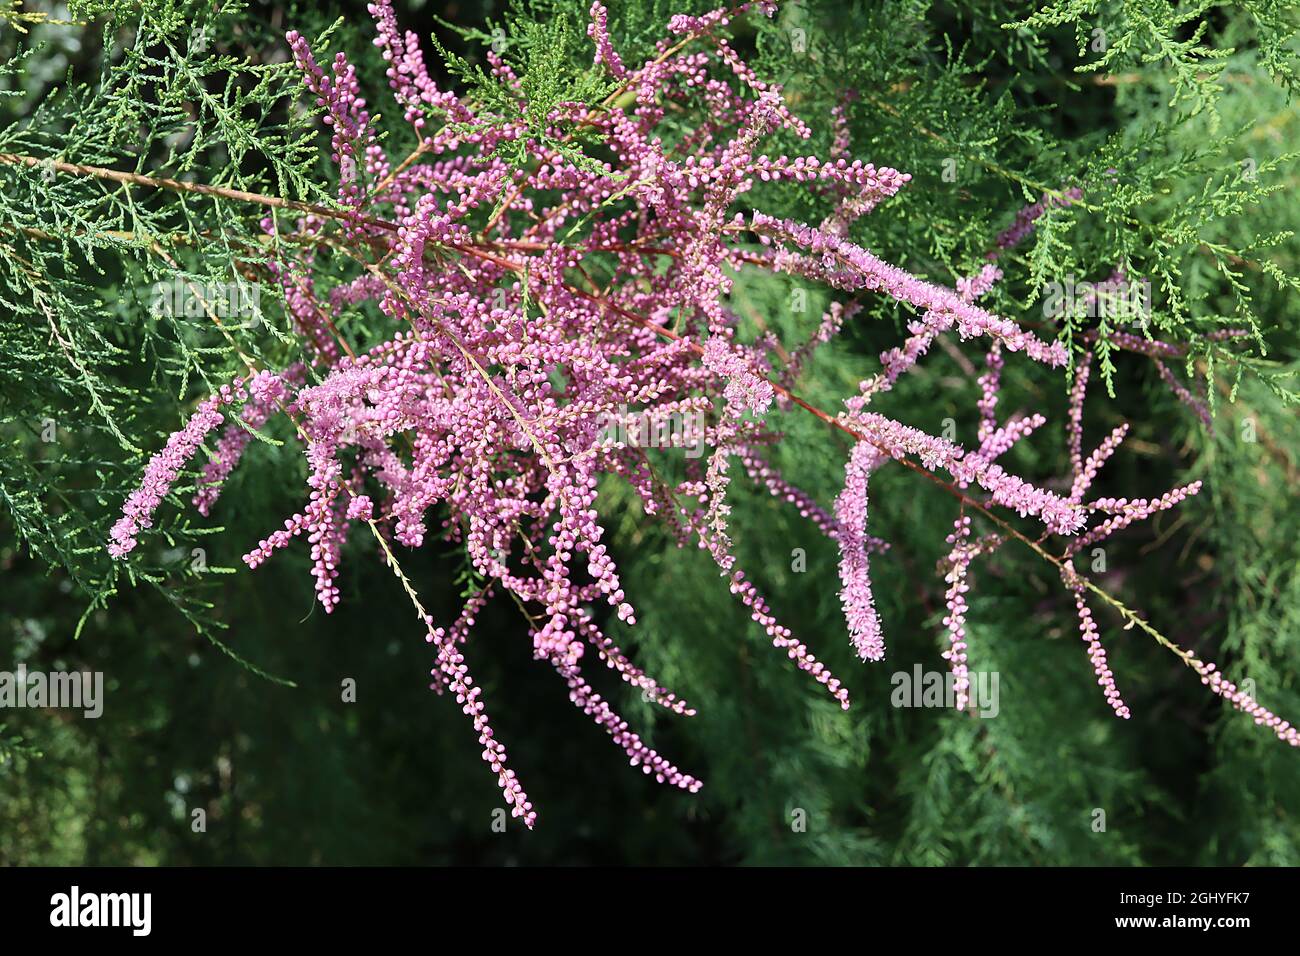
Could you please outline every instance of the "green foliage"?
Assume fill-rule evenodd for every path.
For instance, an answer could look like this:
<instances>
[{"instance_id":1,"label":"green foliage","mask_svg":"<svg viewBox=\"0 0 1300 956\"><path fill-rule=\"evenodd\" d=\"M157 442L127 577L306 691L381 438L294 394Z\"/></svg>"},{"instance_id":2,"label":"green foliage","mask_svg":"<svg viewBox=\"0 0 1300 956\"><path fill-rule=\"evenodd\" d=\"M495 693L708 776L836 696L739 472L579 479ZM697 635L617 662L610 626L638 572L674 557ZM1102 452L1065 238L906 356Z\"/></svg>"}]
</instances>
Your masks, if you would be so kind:
<instances>
[{"instance_id":1,"label":"green foliage","mask_svg":"<svg viewBox=\"0 0 1300 956\"><path fill-rule=\"evenodd\" d=\"M598 170L601 165L584 151L597 141L576 117L556 124L553 116L565 103L596 104L618 88L618 84L602 80L595 72L576 65L582 60L578 49L588 42L582 29L576 29L569 11L557 9L527 11L517 0L502 22L488 21L488 33L475 27L460 28L440 20L442 24L468 40L486 44L520 80L518 92L478 65L447 49L433 34L431 38L451 73L468 93L468 100L489 128L504 125L522 114L530 137L583 168ZM529 164L531 152L526 138L509 138L500 142L492 152L517 169ZM475 124L448 123L451 129L468 133L485 125L476 119ZM445 116L436 116L438 122L446 122Z\"/></svg>"},{"instance_id":2,"label":"green foliage","mask_svg":"<svg viewBox=\"0 0 1300 956\"><path fill-rule=\"evenodd\" d=\"M1153 64L1160 69L1160 81L1171 91L1170 107L1186 103L1194 113L1214 106L1223 92L1224 73L1237 51L1236 43L1247 44L1258 52L1257 62L1277 84L1294 93L1300 83L1300 62L1295 41L1300 28L1300 5L1291 0L1254 0L1229 4L1219 0L1200 0L1184 4L1130 0L1056 0L1030 16L1004 25L1004 29L1038 31L1067 24L1074 25L1080 59L1096 53L1096 58L1075 68L1077 73L1119 73L1127 68L1140 70Z\"/></svg>"}]
</instances>

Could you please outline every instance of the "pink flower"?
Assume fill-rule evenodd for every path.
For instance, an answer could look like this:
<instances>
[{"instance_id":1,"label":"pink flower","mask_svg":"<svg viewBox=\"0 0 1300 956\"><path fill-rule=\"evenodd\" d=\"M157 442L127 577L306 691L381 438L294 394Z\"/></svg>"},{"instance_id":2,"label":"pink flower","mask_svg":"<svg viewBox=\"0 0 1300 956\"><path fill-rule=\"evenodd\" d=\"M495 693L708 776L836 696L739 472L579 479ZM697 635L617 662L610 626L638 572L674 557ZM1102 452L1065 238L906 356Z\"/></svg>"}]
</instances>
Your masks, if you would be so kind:
<instances>
[{"instance_id":1,"label":"pink flower","mask_svg":"<svg viewBox=\"0 0 1300 956\"><path fill-rule=\"evenodd\" d=\"M884 658L885 645L875 606L869 574L868 548L865 527L867 512L867 483L870 472L882 463L885 456L874 446L865 441L855 446L846 467L844 488L836 500L837 536L840 548L840 576L842 587L840 594L851 641L860 658L864 660L878 661Z\"/></svg>"},{"instance_id":2,"label":"pink flower","mask_svg":"<svg viewBox=\"0 0 1300 956\"><path fill-rule=\"evenodd\" d=\"M589 7L594 58L626 94L612 109L561 101L535 117L525 84L502 57L490 53L487 66L524 108L480 112L431 80L415 34L400 32L390 0L369 4L393 102L418 143L405 159L387 154L389 140L345 56L320 66L304 36L286 35L295 63L329 130L329 158L339 169L338 207L287 224L268 215L268 272L283 293L287 317L303 348L302 361L231 383L206 401L150 462L110 534L109 553L126 556L206 436L224 422L223 407L241 401L240 418L219 434L193 501L207 515L251 436L282 411L300 440L307 480L297 509L244 554L251 569L306 537L317 598L327 613L338 605L345 542L359 521L394 558L403 548L460 547L480 582L446 631L419 609L435 652L433 688L454 695L471 722L511 813L531 827L536 815L494 734L464 656L486 601L501 597L522 611L532 655L560 673L573 703L608 733L634 766L661 782L695 792L701 782L649 747L589 684L581 664L590 653L653 701L682 716L695 712L620 651L614 631L637 626L638 610L608 542L599 492L611 478L623 483L680 546L705 549L758 630L845 709L850 695L837 677L778 616L736 559L730 492L734 460L767 492L794 507L838 546L841 599L851 646L863 660L882 660L886 649L870 576L870 554L887 546L866 532L871 474L901 458L962 498L944 570L946 653L963 707L969 698L966 597L971 563L1006 540L1015 516L1035 519L1042 534L1071 536L1056 552L1027 537L1063 574L1097 678L1113 711L1127 717L1072 561L1078 551L1199 492L1196 482L1151 499L1085 499L1094 479L1125 437L1123 426L1084 458L1083 409L1090 355L1077 371L1066 426L1070 457L1069 496L1020 477L996 460L1048 424L1034 409L998 421L1003 364L1016 353L1055 369L1068 364L1067 349L975 304L1000 278L998 253L1025 238L1048 207L1078 200L1077 189L1022 210L977 271L949 288L913 274L846 238L852 222L885 206L910 180L909 174L849 157L848 94L834 114L830 157L763 154L761 144L773 133L812 138L775 83L760 78L726 38L725 27L748 5L674 17L644 64L625 64L611 42L604 3ZM904 424L908 408L889 408L895 384L950 335L988 340L973 444ZM789 391L814 353L879 295L912 311L904 340L886 350L835 419ZM771 329L741 336L732 276L747 268L796 275L853 294L802 332L792 353ZM764 448L781 439L772 405L787 411L800 404L854 438L841 490L830 508L777 472ZM794 184L825 205L820 228L734 207L775 182ZM365 349L348 339L354 306L378 312L401 331ZM1206 668L1202 673L1215 690L1294 743L1296 733ZM1120 346L1163 361L1182 354L1177 347L1120 334ZM575 160L573 130L600 139L600 162ZM667 432L666 441L608 430L639 419ZM980 514L1004 523L994 534L975 534ZM533 160L522 170L500 158L523 151Z\"/></svg>"}]
</instances>

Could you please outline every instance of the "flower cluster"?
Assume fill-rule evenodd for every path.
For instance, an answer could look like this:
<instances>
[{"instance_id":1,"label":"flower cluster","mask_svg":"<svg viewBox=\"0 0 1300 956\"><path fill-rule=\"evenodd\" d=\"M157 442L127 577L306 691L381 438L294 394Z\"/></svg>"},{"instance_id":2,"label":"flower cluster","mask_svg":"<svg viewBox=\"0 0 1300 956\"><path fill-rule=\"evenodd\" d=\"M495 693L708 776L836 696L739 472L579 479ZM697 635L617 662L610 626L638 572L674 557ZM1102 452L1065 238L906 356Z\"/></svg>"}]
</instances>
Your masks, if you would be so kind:
<instances>
[{"instance_id":1,"label":"flower cluster","mask_svg":"<svg viewBox=\"0 0 1300 956\"><path fill-rule=\"evenodd\" d=\"M554 108L554 140L534 141L525 88L498 57L492 72L520 101L519 117L486 117L430 78L414 34L401 35L389 0L370 3L391 91L419 146L404 160L387 155L344 55L322 70L303 36L287 35L294 59L331 130L330 155L341 171L338 209L320 209L286 228L268 218L267 233L293 236L267 268L309 350L307 363L222 388L154 458L111 535L110 553L124 558L227 405L243 402L242 416L221 435L200 478L195 504L207 514L253 430L280 411L293 422L305 450L308 500L244 556L253 569L301 536L310 544L317 597L326 613L335 609L344 546L356 526L377 537L387 557L434 539L461 545L482 585L445 629L420 612L435 651L433 688L451 692L471 719L512 814L531 827L536 815L491 728L464 654L477 612L502 591L524 610L534 654L565 680L572 702L608 732L633 764L662 782L693 792L701 783L647 746L582 676L588 651L651 699L680 715L695 712L633 664L607 631L637 622L596 507L602 477L621 477L682 544L710 553L733 594L775 646L847 708L844 685L776 615L737 562L728 532L730 461L813 520L840 547L843 604L852 644L864 660L880 660L886 651L867 556L885 545L866 533L868 477L896 458L951 477L964 498L987 515L1031 516L1070 542L1061 569L1076 600L1094 668L1115 711L1126 716L1069 560L1078 550L1197 492L1193 485L1153 500L1083 500L1092 478L1124 436L1113 436L1085 461L1081 449L1081 398L1070 422L1075 476L1069 496L1033 485L995 460L1046 422L1040 414L998 423L995 409L1004 351L1060 368L1070 359L1065 348L975 304L1002 275L991 262L952 290L914 276L846 238L847 225L907 186L908 175L847 158L848 132L838 124L832 158L763 156L758 144L776 128L809 138L776 87L757 78L720 32L745 7L671 20L653 58L632 67L614 49L603 4L591 7L592 62L617 82L625 109ZM829 422L857 438L833 515L783 478L763 456L769 408L803 404L789 390L808 355L855 317L866 294L885 296L919 313L908 338ZM952 331L991 343L981 385L979 445L973 451L867 408L920 360L936 337ZM834 307L787 366L772 336L745 343L728 302L730 272L750 267L807 276L859 297ZM707 463L671 480L644 449L601 438L612 415L666 418L687 408L706 411ZM971 518L961 517L950 540L947 654L965 702L967 569L998 542L971 536ZM821 228L731 208L759 181L802 182L836 204ZM333 321L342 309L369 300L397 327L390 339L357 354ZM558 144L575 121L603 137L608 163L575 163ZM339 278L320 271L310 249L328 239L335 250L355 249L355 274ZM536 163L518 171L497 155L497 144L524 138ZM1004 249L1027 233L1043 210L1030 208L997 244ZM704 117L686 134L665 117L687 106Z\"/></svg>"}]
</instances>

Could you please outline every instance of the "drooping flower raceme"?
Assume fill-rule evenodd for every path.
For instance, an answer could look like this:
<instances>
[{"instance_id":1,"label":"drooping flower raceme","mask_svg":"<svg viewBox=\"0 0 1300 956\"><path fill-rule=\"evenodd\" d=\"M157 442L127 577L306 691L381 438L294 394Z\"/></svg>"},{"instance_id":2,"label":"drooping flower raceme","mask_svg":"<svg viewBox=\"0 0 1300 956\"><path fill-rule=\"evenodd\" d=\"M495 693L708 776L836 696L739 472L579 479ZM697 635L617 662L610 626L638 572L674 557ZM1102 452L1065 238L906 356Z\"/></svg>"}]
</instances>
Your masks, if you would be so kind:
<instances>
[{"instance_id":1,"label":"drooping flower raceme","mask_svg":"<svg viewBox=\"0 0 1300 956\"><path fill-rule=\"evenodd\" d=\"M481 584L455 620L441 627L419 609L433 655L433 688L453 695L471 721L511 812L529 827L537 816L491 727L466 657L475 617L489 599L505 593L524 610L534 655L557 671L572 699L648 776L692 792L701 782L647 746L591 687L583 673L587 651L663 707L687 716L695 710L632 663L609 631L636 623L635 595L624 588L596 502L602 476L623 479L680 544L707 550L750 617L774 644L842 706L850 704L844 684L777 615L735 558L727 499L733 463L814 522L840 549L841 596L851 644L866 661L884 658L886 629L873 598L868 555L885 547L867 533L869 475L899 459L954 490L989 520L1033 519L1041 533L1074 542L1058 560L1107 700L1125 717L1072 558L1083 547L1196 493L1196 484L1150 500L1085 499L1089 483L1124 436L1116 434L1085 460L1081 443L1083 371L1069 424L1074 478L1069 495L1038 487L996 461L1046 423L1039 413L998 423L997 396L1003 362L1012 354L1058 369L1070 359L1064 348L975 303L1001 278L992 260L953 290L911 274L847 238L848 227L908 185L908 175L848 158L848 129L838 120L832 157L765 155L761 144L779 127L798 139L812 135L774 85L759 79L722 36L728 19L746 8L672 18L653 58L633 67L615 51L604 5L591 7L592 62L617 83L625 109L555 104L545 139L528 123L526 92L507 64L492 58L493 75L519 100L520 117L487 116L431 79L414 34L401 34L389 0L369 4L397 113L419 141L409 157L390 156L345 56L322 68L302 35L287 35L292 54L331 131L330 156L341 172L337 208L317 208L294 223L264 222L276 250L266 275L284 291L288 315L307 348L305 363L232 383L207 400L152 460L109 537L112 556L124 559L228 406L243 403L199 475L195 505L208 514L253 430L280 413L291 421L304 450L308 476L304 504L245 554L250 569L306 537L318 599L327 613L337 607L345 544L355 528L375 537L419 608L414 588L400 573L399 553L434 540L459 544ZM916 312L905 343L881 356L881 369L827 421L855 437L842 492L829 511L780 475L762 451L776 438L768 416L802 403L790 390L808 356L857 316L863 300L877 295ZM892 385L922 358L938 335L987 342L977 441L968 447L927 433L879 410ZM758 268L809 277L855 297L835 305L783 368L773 335L746 342L727 299L732 273ZM975 538L965 513L949 539L947 653L964 704L969 684L965 597L971 563L1006 540L1005 534ZM668 421L699 415L707 461L686 460L683 476L669 479L655 458L688 446L682 435L658 450L608 433L610 421ZM800 182L832 207L820 228L734 207L758 182ZM339 333L338 312L361 302L374 302L396 328L390 339L358 353ZM565 145L579 129L603 136L606 163L575 162ZM525 170L510 167L497 148L524 139L536 163ZM1276 730L1275 719L1217 678L1214 689ZM1021 213L997 249L1022 239L1048 206ZM343 274L311 250L328 241L334 253L354 253ZM682 110L698 118L687 132L666 117Z\"/></svg>"}]
</instances>

